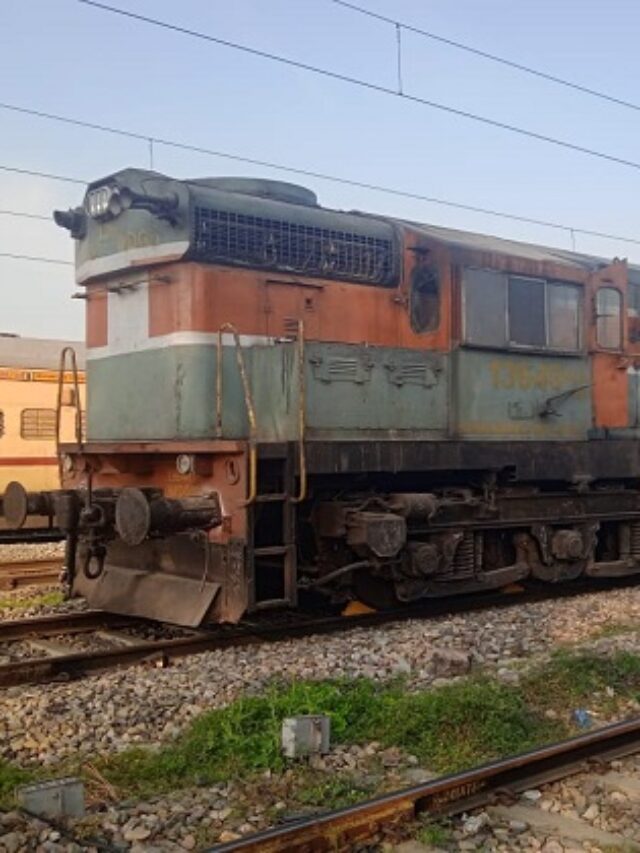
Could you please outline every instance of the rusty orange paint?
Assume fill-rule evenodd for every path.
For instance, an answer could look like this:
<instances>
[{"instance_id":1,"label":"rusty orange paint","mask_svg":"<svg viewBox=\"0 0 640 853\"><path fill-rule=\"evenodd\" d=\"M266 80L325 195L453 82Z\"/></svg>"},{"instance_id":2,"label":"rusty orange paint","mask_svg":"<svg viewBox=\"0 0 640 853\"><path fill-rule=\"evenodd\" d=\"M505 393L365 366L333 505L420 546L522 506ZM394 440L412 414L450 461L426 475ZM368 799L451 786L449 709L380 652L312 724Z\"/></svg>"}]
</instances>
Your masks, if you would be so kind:
<instances>
[{"instance_id":1,"label":"rusty orange paint","mask_svg":"<svg viewBox=\"0 0 640 853\"><path fill-rule=\"evenodd\" d=\"M629 425L628 377L626 370L629 361L623 356L627 346L626 317L626 305L628 272L626 262L615 259L611 264L595 271L589 276L586 289L585 314L588 319L588 346L591 354L592 370L592 391L594 422L595 427L625 427ZM597 292L600 287L615 287L622 295L622 330L621 347L619 351L613 352L602 348L597 339L597 327L596 306Z\"/></svg>"},{"instance_id":2,"label":"rusty orange paint","mask_svg":"<svg viewBox=\"0 0 640 853\"><path fill-rule=\"evenodd\" d=\"M397 288L386 288L343 282L271 274L267 272L224 268L191 263L176 265L168 269L169 283L151 283L149 290L149 320L151 337L182 331L215 332L225 323L234 324L241 334L280 337L291 333L291 321L304 320L306 339L418 349L445 349L449 347L451 298L448 252L440 247L434 247L434 255L440 268L441 286L440 322L436 331L420 334L411 329L408 310L409 289L403 280ZM407 249L406 276L408 281L416 261L416 254Z\"/></svg>"},{"instance_id":3,"label":"rusty orange paint","mask_svg":"<svg viewBox=\"0 0 640 853\"><path fill-rule=\"evenodd\" d=\"M594 420L597 427L625 427L629 424L628 401L628 378L626 369L627 361L618 354L600 352L594 355L592 364L593 380Z\"/></svg>"},{"instance_id":4,"label":"rusty orange paint","mask_svg":"<svg viewBox=\"0 0 640 853\"><path fill-rule=\"evenodd\" d=\"M87 291L86 310L86 344L88 348L106 346L108 342L108 305L107 292L101 289L91 288Z\"/></svg>"},{"instance_id":5,"label":"rusty orange paint","mask_svg":"<svg viewBox=\"0 0 640 853\"><path fill-rule=\"evenodd\" d=\"M245 539L247 532L248 519L245 501L247 495L248 457L247 444L243 442L221 440L189 442L158 442L86 443L80 452L75 444L62 444L61 451L74 459L73 471L64 475L63 488L82 488L86 483L87 471L91 472L93 488L154 487L163 489L167 497L178 498L188 495L207 494L214 490L220 495L224 524L209 531L209 541L219 544L227 544L231 538ZM182 475L176 472L176 455L182 452L198 453L201 473Z\"/></svg>"}]
</instances>

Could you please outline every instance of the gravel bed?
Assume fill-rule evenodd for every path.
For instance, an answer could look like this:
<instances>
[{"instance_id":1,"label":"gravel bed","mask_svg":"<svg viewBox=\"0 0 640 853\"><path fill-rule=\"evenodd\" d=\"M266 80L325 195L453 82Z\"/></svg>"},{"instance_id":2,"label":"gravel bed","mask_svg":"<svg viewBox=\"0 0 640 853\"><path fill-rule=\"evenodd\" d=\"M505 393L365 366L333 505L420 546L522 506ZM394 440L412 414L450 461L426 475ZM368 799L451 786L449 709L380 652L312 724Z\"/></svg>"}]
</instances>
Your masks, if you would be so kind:
<instances>
[{"instance_id":1,"label":"gravel bed","mask_svg":"<svg viewBox=\"0 0 640 853\"><path fill-rule=\"evenodd\" d=\"M292 811L288 805L294 785L300 783L300 776L291 770L275 777L268 771L250 782L240 784L233 782L185 790L144 801L101 805L84 819L67 821L65 829L69 836L81 840L82 845L73 847L55 829L53 841L59 845L43 849L54 851L92 850L91 840L106 843L112 849L130 850L134 853L178 853L185 850L196 850L211 844L233 840L291 818L322 812L321 806L306 806ZM365 746L337 747L328 756L310 758L306 778L316 786L333 779L337 773L348 773L356 783L374 786L378 794L429 779L429 772L417 766L417 759L394 748L383 749L376 742ZM41 822L11 813L3 818L20 837L23 844L45 838L51 846L51 828ZM3 820L0 814L0 851L3 843Z\"/></svg>"},{"instance_id":2,"label":"gravel bed","mask_svg":"<svg viewBox=\"0 0 640 853\"><path fill-rule=\"evenodd\" d=\"M109 672L75 682L10 688L0 694L0 757L12 760L50 763L79 752L89 753L114 750L173 736L204 709L223 706L244 692L257 692L271 679L314 679L364 676L383 681L394 675L406 676L409 687L426 687L469 672L474 667L489 667L505 682L518 679L518 669L532 656L539 658L562 642L580 642L593 636L594 631L637 620L640 613L640 588L623 590L437 619L401 622L373 629L356 629L342 634L312 637L259 646L230 648L178 660L168 669L138 667ZM599 640L604 648L639 648L640 638L633 630Z\"/></svg>"},{"instance_id":3,"label":"gravel bed","mask_svg":"<svg viewBox=\"0 0 640 853\"><path fill-rule=\"evenodd\" d=\"M58 542L56 543L46 543L30 544L26 543L4 544L0 544L0 563L37 560L64 558L65 542Z\"/></svg>"},{"instance_id":4,"label":"gravel bed","mask_svg":"<svg viewBox=\"0 0 640 853\"><path fill-rule=\"evenodd\" d=\"M95 850L92 841L135 853L178 853L185 850L198 850L217 842L231 841L274 824L321 811L319 807L310 806L293 812L288 806L294 773L289 770L277 778L267 772L252 782L241 785L233 782L182 791L159 798L101 806L83 819L70 821L60 830L38 820L28 819L15 813L0 815L0 849L13 851L36 850L52 853L76 853ZM577 775L544 787L527 791L518 799L523 805L572 818L634 841L640 836L640 815L636 803L621 792L605 788L596 773ZM523 820L494 817L483 810L452 820L446 850L506 853L513 851L539 851L543 853L603 853L602 847L590 842L578 844L535 829ZM429 772L418 766L415 757L374 744L333 749L329 756L311 759L309 767L314 783L320 784L340 773L350 773L353 780L373 784L379 793L428 780ZM412 841L400 843L381 839L379 843L367 848L372 853L423 853L437 849ZM630 777L640 778L640 758L612 762L611 769Z\"/></svg>"},{"instance_id":5,"label":"gravel bed","mask_svg":"<svg viewBox=\"0 0 640 853\"><path fill-rule=\"evenodd\" d=\"M137 667L93 676L77 682L11 688L0 694L0 757L21 763L55 763L62 759L117 750L136 744L156 744L175 735L202 710L224 705L243 693L258 691L271 679L310 679L363 676L383 681L396 674L406 677L409 689L441 684L477 668L488 668L506 682L518 681L518 672L530 661L543 659L561 643L587 643L591 650L640 649L640 589L629 589L428 620L413 620L380 627L251 647L231 648L179 660L168 669ZM115 803L104 807L73 828L87 840L79 845L56 836L57 830L13 816L0 816L0 850L91 851L90 837L98 836L134 853L189 850L262 828L287 815L287 772L278 778L265 777L263 785L234 783L181 791L152 801ZM344 772L391 789L428 778L428 770L417 766L416 758L371 745L334 748L328 757L314 759L313 768L320 780ZM595 848L561 847L556 839L540 839L522 828L481 826L474 834L462 824L456 829L455 850L541 850L546 853ZM615 815L598 799L598 819L615 821ZM565 797L563 786L550 794L550 799Z\"/></svg>"},{"instance_id":6,"label":"gravel bed","mask_svg":"<svg viewBox=\"0 0 640 853\"><path fill-rule=\"evenodd\" d=\"M604 786L598 772L575 775L543 787L524 792L519 800L520 804L588 824L598 830L603 830L621 837L620 853L624 853L626 841L637 843L640 836L640 811L636 802L623 792ZM581 850L602 853L602 848L595 843L587 841L579 843L552 837L535 829L524 820L510 819L496 819L484 810L455 820L452 836L454 850L488 850L504 853L512 851L540 851L544 853L576 853ZM629 778L640 779L640 758L636 756L624 760L611 762L610 769Z\"/></svg>"}]
</instances>

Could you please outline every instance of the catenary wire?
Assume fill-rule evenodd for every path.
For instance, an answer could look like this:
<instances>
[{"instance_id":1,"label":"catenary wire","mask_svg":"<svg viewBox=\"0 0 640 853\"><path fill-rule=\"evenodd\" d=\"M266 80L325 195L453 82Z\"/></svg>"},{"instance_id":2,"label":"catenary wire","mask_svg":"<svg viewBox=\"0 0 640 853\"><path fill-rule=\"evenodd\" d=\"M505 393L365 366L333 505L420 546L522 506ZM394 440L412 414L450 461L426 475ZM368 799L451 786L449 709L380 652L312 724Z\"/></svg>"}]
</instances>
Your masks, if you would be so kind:
<instances>
[{"instance_id":1,"label":"catenary wire","mask_svg":"<svg viewBox=\"0 0 640 853\"><path fill-rule=\"evenodd\" d=\"M571 233L607 239L631 244L640 245L640 238L634 238L516 214L425 195L395 188L280 164L268 161L188 145L154 138L155 143L186 149L209 155L306 177L310 177L334 183L382 193L393 196L410 199L508 220L545 227ZM77 183L85 185L90 182L79 179L0 164L0 170L36 177ZM80 126L116 134L121 132L117 129L69 119L64 119ZM150 137L144 134L137 134L127 131L121 131L127 136L148 141ZM189 180L183 182L193 186L207 187L207 185L196 180Z\"/></svg>"},{"instance_id":2,"label":"catenary wire","mask_svg":"<svg viewBox=\"0 0 640 853\"><path fill-rule=\"evenodd\" d=\"M389 24L395 27L449 46L545 80L580 92L611 103L640 112L640 105L624 99L563 78L553 74L523 64L455 40L440 35L404 21L365 8L347 0L328 0L330 2L376 20Z\"/></svg>"},{"instance_id":3,"label":"catenary wire","mask_svg":"<svg viewBox=\"0 0 640 853\"><path fill-rule=\"evenodd\" d=\"M627 159L623 157L592 149L585 146L505 122L411 94L325 68L313 65L188 28L93 0L76 0L84 5L117 15L212 43L245 53L379 93L391 96L477 122L538 141L635 169L640 169L640 162Z\"/></svg>"},{"instance_id":4,"label":"catenary wire","mask_svg":"<svg viewBox=\"0 0 640 853\"><path fill-rule=\"evenodd\" d=\"M69 266L74 266L74 262L60 259L56 259L47 257L27 255L3 252L0 252L0 258L4 258L16 260L30 261Z\"/></svg>"},{"instance_id":5,"label":"catenary wire","mask_svg":"<svg viewBox=\"0 0 640 853\"><path fill-rule=\"evenodd\" d=\"M10 216L18 218L25 218L50 222L53 222L52 217L41 214L32 213L23 211L19 211L4 209L0 209L0 216Z\"/></svg>"},{"instance_id":6,"label":"catenary wire","mask_svg":"<svg viewBox=\"0 0 640 853\"><path fill-rule=\"evenodd\" d=\"M11 166L0 165L0 171L4 171L28 176L44 178L64 182L79 184L83 185L88 183L84 180L45 172L32 170Z\"/></svg>"}]
</instances>

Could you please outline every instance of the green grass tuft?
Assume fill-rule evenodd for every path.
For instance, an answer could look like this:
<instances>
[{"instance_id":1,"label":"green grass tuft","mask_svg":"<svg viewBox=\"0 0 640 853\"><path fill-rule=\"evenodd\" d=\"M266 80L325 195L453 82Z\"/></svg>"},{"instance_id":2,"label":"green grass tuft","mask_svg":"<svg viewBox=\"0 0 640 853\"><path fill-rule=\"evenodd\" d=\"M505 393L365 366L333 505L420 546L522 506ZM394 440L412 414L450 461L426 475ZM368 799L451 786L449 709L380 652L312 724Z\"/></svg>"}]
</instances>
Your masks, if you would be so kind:
<instances>
[{"instance_id":1,"label":"green grass tuft","mask_svg":"<svg viewBox=\"0 0 640 853\"><path fill-rule=\"evenodd\" d=\"M385 746L397 746L417 756L424 765L441 772L453 771L498 756L518 751L563 735L562 727L537 716L527 708L517 690L485 679L471 679L423 693L406 693L399 684L384 686L363 679L352 681L303 682L273 687L263 695L239 699L227 707L207 712L194 721L181 737L156 751L137 748L104 759L100 768L109 781L125 792L142 794L157 793L190 784L207 784L244 776L262 770L281 771L285 765L280 749L281 724L285 717L309 713L327 714L331 719L332 743L364 743L377 740Z\"/></svg>"},{"instance_id":2,"label":"green grass tuft","mask_svg":"<svg viewBox=\"0 0 640 853\"><path fill-rule=\"evenodd\" d=\"M375 737L388 745L397 745L416 755L425 766L442 773L455 771L493 758L522 751L542 742L563 736L562 727L541 717L527 707L517 688L500 684L485 678L473 678L444 686L435 691L413 694L392 692L381 695L379 705L381 713Z\"/></svg>"},{"instance_id":3,"label":"green grass tuft","mask_svg":"<svg viewBox=\"0 0 640 853\"><path fill-rule=\"evenodd\" d=\"M375 793L373 785L367 783L362 780L350 775L336 776L332 775L327 778L322 778L309 784L303 785L296 790L295 795L297 802L303 805L313 806L323 809L335 809L358 803Z\"/></svg>"},{"instance_id":4,"label":"green grass tuft","mask_svg":"<svg viewBox=\"0 0 640 853\"><path fill-rule=\"evenodd\" d=\"M604 693L607 687L612 688L618 698L640 698L640 656L625 651L617 652L607 657L589 652L574 653L561 651L554 655L550 661L524 678L522 682L523 693L529 704L542 708L552 708L568 710L593 701L594 695Z\"/></svg>"},{"instance_id":5,"label":"green grass tuft","mask_svg":"<svg viewBox=\"0 0 640 853\"><path fill-rule=\"evenodd\" d=\"M443 821L436 821L428 823L416 833L416 840L423 844L435 847L446 847L452 840L452 831L450 825Z\"/></svg>"},{"instance_id":6,"label":"green grass tuft","mask_svg":"<svg viewBox=\"0 0 640 853\"><path fill-rule=\"evenodd\" d=\"M0 595L0 610L8 610L21 611L42 606L54 606L60 604L64 601L64 596L62 592L54 590L54 591L39 593L26 597L16 597L9 595Z\"/></svg>"},{"instance_id":7,"label":"green grass tuft","mask_svg":"<svg viewBox=\"0 0 640 853\"><path fill-rule=\"evenodd\" d=\"M32 771L18 767L6 761L0 760L0 806L6 807L10 808L14 803L14 799L15 789L20 785L34 781L36 774Z\"/></svg>"}]
</instances>

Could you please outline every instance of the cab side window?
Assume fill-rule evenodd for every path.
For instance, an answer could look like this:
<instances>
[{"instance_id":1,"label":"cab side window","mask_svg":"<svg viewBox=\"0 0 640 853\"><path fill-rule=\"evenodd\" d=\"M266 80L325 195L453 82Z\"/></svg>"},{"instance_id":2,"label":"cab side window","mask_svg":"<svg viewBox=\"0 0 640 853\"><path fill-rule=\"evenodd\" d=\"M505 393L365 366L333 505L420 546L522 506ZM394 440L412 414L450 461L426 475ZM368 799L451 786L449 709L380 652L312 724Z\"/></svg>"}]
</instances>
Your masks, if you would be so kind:
<instances>
[{"instance_id":1,"label":"cab side window","mask_svg":"<svg viewBox=\"0 0 640 853\"><path fill-rule=\"evenodd\" d=\"M548 285L547 294L548 336L549 346L554 349L572 351L578 350L581 344L580 323L580 311L581 297L580 290L577 286L553 283Z\"/></svg>"},{"instance_id":2,"label":"cab side window","mask_svg":"<svg viewBox=\"0 0 640 853\"><path fill-rule=\"evenodd\" d=\"M421 333L435 330L438 326L440 321L440 287L438 270L435 265L426 264L417 267L412 275L410 302L410 316L411 326L414 332Z\"/></svg>"},{"instance_id":3,"label":"cab side window","mask_svg":"<svg viewBox=\"0 0 640 853\"><path fill-rule=\"evenodd\" d=\"M622 342L622 295L618 289L604 286L598 289L596 296L596 334L597 344L603 348L616 350L621 348Z\"/></svg>"},{"instance_id":4,"label":"cab side window","mask_svg":"<svg viewBox=\"0 0 640 853\"><path fill-rule=\"evenodd\" d=\"M545 282L540 280L521 277L510 277L508 291L509 319L509 339L512 344L523 346L542 347L546 346L545 299Z\"/></svg>"},{"instance_id":5,"label":"cab side window","mask_svg":"<svg viewBox=\"0 0 640 853\"><path fill-rule=\"evenodd\" d=\"M469 268L464 271L463 310L465 342L473 345L499 348L548 350L569 353L579 351L581 343L582 290L573 284L523 276L513 276L495 271Z\"/></svg>"},{"instance_id":6,"label":"cab side window","mask_svg":"<svg viewBox=\"0 0 640 853\"><path fill-rule=\"evenodd\" d=\"M640 343L640 283L635 283L629 282L627 294L627 320L628 338L630 343L635 344Z\"/></svg>"},{"instance_id":7,"label":"cab side window","mask_svg":"<svg viewBox=\"0 0 640 853\"><path fill-rule=\"evenodd\" d=\"M466 269L464 273L463 309L464 325L464 338L467 343L479 346L498 347L505 347L507 342L506 331L506 301L505 278L503 274L489 270L479 269Z\"/></svg>"}]
</instances>

